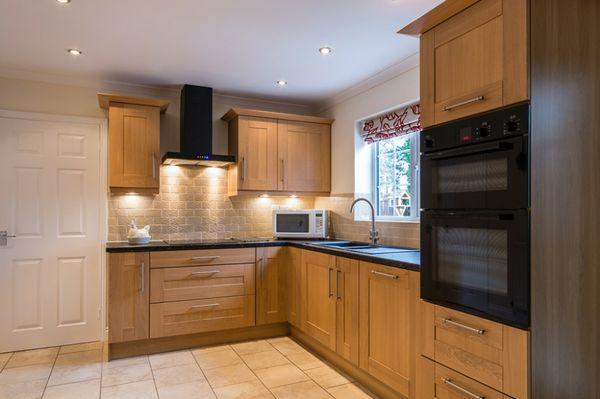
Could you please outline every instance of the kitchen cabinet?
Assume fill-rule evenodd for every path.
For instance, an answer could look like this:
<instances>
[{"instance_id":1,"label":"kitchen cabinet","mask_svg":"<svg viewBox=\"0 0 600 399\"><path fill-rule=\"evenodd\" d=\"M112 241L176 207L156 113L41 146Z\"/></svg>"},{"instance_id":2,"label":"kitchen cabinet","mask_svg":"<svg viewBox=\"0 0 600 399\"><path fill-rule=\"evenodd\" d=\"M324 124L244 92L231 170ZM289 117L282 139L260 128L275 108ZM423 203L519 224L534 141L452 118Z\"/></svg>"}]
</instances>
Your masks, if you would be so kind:
<instances>
[{"instance_id":1,"label":"kitchen cabinet","mask_svg":"<svg viewBox=\"0 0 600 399\"><path fill-rule=\"evenodd\" d=\"M287 284L287 269L289 266L287 263L287 247L260 247L256 249L257 266L256 269L256 299L257 303L256 320L256 325L284 322L287 320L286 308Z\"/></svg>"},{"instance_id":2,"label":"kitchen cabinet","mask_svg":"<svg viewBox=\"0 0 600 399\"><path fill-rule=\"evenodd\" d=\"M305 333L333 351L337 349L336 322L337 303L335 294L334 277L336 266L336 260L335 256L313 251L302 251L302 298L304 310L302 317L302 329Z\"/></svg>"},{"instance_id":3,"label":"kitchen cabinet","mask_svg":"<svg viewBox=\"0 0 600 399\"><path fill-rule=\"evenodd\" d=\"M325 118L236 108L229 111L221 118L229 123L229 153L236 156L236 164L229 167L228 176L228 195L233 196L246 194L279 193L301 193L326 194L330 192L331 156L331 124L333 120Z\"/></svg>"},{"instance_id":4,"label":"kitchen cabinet","mask_svg":"<svg viewBox=\"0 0 600 399\"><path fill-rule=\"evenodd\" d=\"M421 124L425 127L464 117L529 99L528 20L528 0L481 0L445 20L440 20L437 25L420 33ZM444 18L442 12L432 13L419 19ZM418 20L399 32L413 33L409 29L418 24ZM421 27L429 28L432 23L428 21ZM448 6L440 5L440 9Z\"/></svg>"},{"instance_id":5,"label":"kitchen cabinet","mask_svg":"<svg viewBox=\"0 0 600 399\"><path fill-rule=\"evenodd\" d=\"M330 192L331 160L330 125L322 124L279 120L278 125L278 151L280 162L280 168L278 188L280 191L301 192Z\"/></svg>"},{"instance_id":6,"label":"kitchen cabinet","mask_svg":"<svg viewBox=\"0 0 600 399\"><path fill-rule=\"evenodd\" d=\"M360 262L360 348L360 368L406 397L414 397L414 385L416 369L415 337L416 333L416 309L419 299L419 274L405 270L366 262Z\"/></svg>"},{"instance_id":7,"label":"kitchen cabinet","mask_svg":"<svg viewBox=\"0 0 600 399\"><path fill-rule=\"evenodd\" d=\"M132 192L143 194L158 194L160 185L160 113L165 111L168 106L168 101L120 96L99 93L98 97L101 106L107 108L109 117L108 154L108 182L110 191L115 193Z\"/></svg>"},{"instance_id":8,"label":"kitchen cabinet","mask_svg":"<svg viewBox=\"0 0 600 399\"><path fill-rule=\"evenodd\" d=\"M359 363L359 270L359 261L347 258L337 257L336 262L335 294L336 298L336 352L342 357L357 366Z\"/></svg>"},{"instance_id":9,"label":"kitchen cabinet","mask_svg":"<svg viewBox=\"0 0 600 399\"><path fill-rule=\"evenodd\" d=\"M302 254L303 250L293 247L288 247L287 256L287 264L287 316L288 322L295 327L302 330L301 315L303 312L301 289L302 285Z\"/></svg>"},{"instance_id":10,"label":"kitchen cabinet","mask_svg":"<svg viewBox=\"0 0 600 399\"><path fill-rule=\"evenodd\" d=\"M109 343L137 340L149 337L149 252L133 252L131 253L111 253L108 257L108 325L109 331L108 335Z\"/></svg>"},{"instance_id":11,"label":"kitchen cabinet","mask_svg":"<svg viewBox=\"0 0 600 399\"><path fill-rule=\"evenodd\" d=\"M427 304L428 309L422 314L422 335L425 341L421 347L421 354L428 357L441 365L466 376L475 381L517 399L525 399L529 397L529 332L437 305Z\"/></svg>"}]
</instances>

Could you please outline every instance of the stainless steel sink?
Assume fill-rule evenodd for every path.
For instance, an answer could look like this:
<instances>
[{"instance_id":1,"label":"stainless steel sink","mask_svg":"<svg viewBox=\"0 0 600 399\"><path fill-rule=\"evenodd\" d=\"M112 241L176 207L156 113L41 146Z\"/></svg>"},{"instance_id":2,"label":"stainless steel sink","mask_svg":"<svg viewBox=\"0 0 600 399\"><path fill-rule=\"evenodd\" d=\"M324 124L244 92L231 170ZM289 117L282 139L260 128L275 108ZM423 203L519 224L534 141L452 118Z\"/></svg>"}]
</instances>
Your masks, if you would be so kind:
<instances>
[{"instance_id":1,"label":"stainless steel sink","mask_svg":"<svg viewBox=\"0 0 600 399\"><path fill-rule=\"evenodd\" d=\"M362 253L367 254L379 254L392 253L405 252L416 251L413 249L401 248L377 245L373 245L366 243L350 241L337 241L335 242L316 242L310 243L314 245L327 247L341 249L349 251Z\"/></svg>"}]
</instances>

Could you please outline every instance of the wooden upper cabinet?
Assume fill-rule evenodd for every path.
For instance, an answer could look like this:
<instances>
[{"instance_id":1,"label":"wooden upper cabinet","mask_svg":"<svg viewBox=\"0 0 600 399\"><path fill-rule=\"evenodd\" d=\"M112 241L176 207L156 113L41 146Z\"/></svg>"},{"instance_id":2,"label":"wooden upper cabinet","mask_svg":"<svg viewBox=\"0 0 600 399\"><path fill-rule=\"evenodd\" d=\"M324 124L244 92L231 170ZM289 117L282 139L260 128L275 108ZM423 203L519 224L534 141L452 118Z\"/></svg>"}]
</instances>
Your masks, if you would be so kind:
<instances>
[{"instance_id":1,"label":"wooden upper cabinet","mask_svg":"<svg viewBox=\"0 0 600 399\"><path fill-rule=\"evenodd\" d=\"M237 136L237 154L235 154L238 161L238 170L237 177L240 190L264 190L268 191L277 190L277 139L277 120L266 118L259 118L242 116L237 119L237 129L233 123L234 129L229 133Z\"/></svg>"},{"instance_id":2,"label":"wooden upper cabinet","mask_svg":"<svg viewBox=\"0 0 600 399\"><path fill-rule=\"evenodd\" d=\"M256 299L257 303L256 320L257 325L283 322L287 321L286 306L287 288L287 270L289 266L287 263L288 258L287 253L288 247L260 247L256 249L257 253L256 284Z\"/></svg>"},{"instance_id":3,"label":"wooden upper cabinet","mask_svg":"<svg viewBox=\"0 0 600 399\"><path fill-rule=\"evenodd\" d=\"M279 120L278 125L278 150L280 161L279 179L278 188L282 191L305 192L329 192L331 185L331 140L330 125L322 124Z\"/></svg>"},{"instance_id":4,"label":"wooden upper cabinet","mask_svg":"<svg viewBox=\"0 0 600 399\"><path fill-rule=\"evenodd\" d=\"M111 191L116 192L132 191L143 193L158 193L160 182L160 113L165 111L168 104L161 100L148 99L108 95L99 93L98 96L101 107L107 107L109 115L109 186Z\"/></svg>"},{"instance_id":5,"label":"wooden upper cabinet","mask_svg":"<svg viewBox=\"0 0 600 399\"><path fill-rule=\"evenodd\" d=\"M421 120L424 127L468 116L529 99L528 34L528 0L481 0L422 34L420 43L421 93Z\"/></svg>"},{"instance_id":6,"label":"wooden upper cabinet","mask_svg":"<svg viewBox=\"0 0 600 399\"><path fill-rule=\"evenodd\" d=\"M149 294L150 290L149 283L149 252L136 252L134 253L111 253L108 257L108 311L109 343L138 340L149 338L149 307L150 299Z\"/></svg>"},{"instance_id":7,"label":"wooden upper cabinet","mask_svg":"<svg viewBox=\"0 0 600 399\"><path fill-rule=\"evenodd\" d=\"M325 118L245 109L232 109L221 118L229 123L229 153L236 156L236 164L229 167L228 192L230 196L246 194L286 192L284 193L314 193L325 194L330 191L331 159L331 124L333 120Z\"/></svg>"}]
</instances>

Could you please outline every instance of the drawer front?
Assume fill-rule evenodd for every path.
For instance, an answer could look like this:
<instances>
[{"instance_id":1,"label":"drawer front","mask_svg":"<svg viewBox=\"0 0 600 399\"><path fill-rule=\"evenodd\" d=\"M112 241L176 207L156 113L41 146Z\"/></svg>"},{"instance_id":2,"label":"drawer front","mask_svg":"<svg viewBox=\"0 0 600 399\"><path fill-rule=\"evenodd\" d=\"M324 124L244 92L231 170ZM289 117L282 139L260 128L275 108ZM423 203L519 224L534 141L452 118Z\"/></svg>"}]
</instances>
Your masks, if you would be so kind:
<instances>
[{"instance_id":1,"label":"drawer front","mask_svg":"<svg viewBox=\"0 0 600 399\"><path fill-rule=\"evenodd\" d=\"M471 315L438 306L435 306L432 329L434 339L433 346L434 360L460 373L467 375L477 381L516 398L526 398L528 394L528 332L517 329Z\"/></svg>"},{"instance_id":2,"label":"drawer front","mask_svg":"<svg viewBox=\"0 0 600 399\"><path fill-rule=\"evenodd\" d=\"M161 268L208 265L228 264L251 263L255 263L255 248L232 248L230 249L217 249L195 250L164 251L158 252L152 252L150 256L151 262L151 268Z\"/></svg>"},{"instance_id":3,"label":"drawer front","mask_svg":"<svg viewBox=\"0 0 600 399\"><path fill-rule=\"evenodd\" d=\"M495 399L502 399L506 397L503 394L472 379L443 366L439 364L434 364L434 370L433 385L435 398L440 399L472 399L476 398Z\"/></svg>"},{"instance_id":4,"label":"drawer front","mask_svg":"<svg viewBox=\"0 0 600 399\"><path fill-rule=\"evenodd\" d=\"M255 295L255 263L245 264L215 265L188 267L152 269L150 277L150 303L179 301L234 296Z\"/></svg>"},{"instance_id":5,"label":"drawer front","mask_svg":"<svg viewBox=\"0 0 600 399\"><path fill-rule=\"evenodd\" d=\"M150 304L150 338L198 333L246 327L255 325L255 295L213 298L199 300Z\"/></svg>"}]
</instances>

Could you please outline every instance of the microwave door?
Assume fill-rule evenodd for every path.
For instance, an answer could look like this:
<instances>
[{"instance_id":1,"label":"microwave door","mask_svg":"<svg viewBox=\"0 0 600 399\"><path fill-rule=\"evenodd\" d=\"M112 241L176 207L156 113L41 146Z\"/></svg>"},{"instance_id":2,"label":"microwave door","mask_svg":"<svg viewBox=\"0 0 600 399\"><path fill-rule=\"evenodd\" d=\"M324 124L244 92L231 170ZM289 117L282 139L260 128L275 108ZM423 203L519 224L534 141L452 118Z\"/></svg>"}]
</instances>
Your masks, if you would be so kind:
<instances>
[{"instance_id":1,"label":"microwave door","mask_svg":"<svg viewBox=\"0 0 600 399\"><path fill-rule=\"evenodd\" d=\"M276 215L276 235L283 237L306 236L310 234L311 216L309 213L281 213Z\"/></svg>"}]
</instances>

